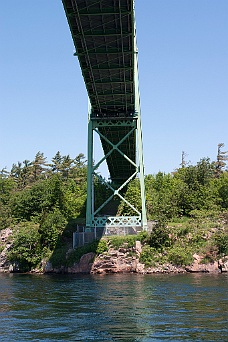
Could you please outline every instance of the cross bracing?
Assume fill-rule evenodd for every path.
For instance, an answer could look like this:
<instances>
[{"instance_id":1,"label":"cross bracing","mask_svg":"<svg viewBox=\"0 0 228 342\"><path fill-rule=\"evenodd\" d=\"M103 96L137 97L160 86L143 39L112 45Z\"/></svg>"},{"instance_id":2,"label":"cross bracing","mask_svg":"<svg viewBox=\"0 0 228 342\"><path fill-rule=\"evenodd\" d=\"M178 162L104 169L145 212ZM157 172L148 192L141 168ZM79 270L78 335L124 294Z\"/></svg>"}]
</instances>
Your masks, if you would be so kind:
<instances>
[{"instance_id":1,"label":"cross bracing","mask_svg":"<svg viewBox=\"0 0 228 342\"><path fill-rule=\"evenodd\" d=\"M137 73L137 54L135 33L134 0L62 0L76 50L75 54L78 58L89 97L90 107L88 132L90 145L93 145L93 133L99 134L105 157L101 161L106 160L112 183L124 184L134 177L143 168L142 161L142 147L139 145L141 164L137 164L136 148L138 136L140 141L141 129ZM91 176L87 178L89 183L92 177L96 170L92 165L90 160ZM92 159L92 148L89 146L88 158ZM131 122L130 126L124 122Z\"/></svg>"}]
</instances>

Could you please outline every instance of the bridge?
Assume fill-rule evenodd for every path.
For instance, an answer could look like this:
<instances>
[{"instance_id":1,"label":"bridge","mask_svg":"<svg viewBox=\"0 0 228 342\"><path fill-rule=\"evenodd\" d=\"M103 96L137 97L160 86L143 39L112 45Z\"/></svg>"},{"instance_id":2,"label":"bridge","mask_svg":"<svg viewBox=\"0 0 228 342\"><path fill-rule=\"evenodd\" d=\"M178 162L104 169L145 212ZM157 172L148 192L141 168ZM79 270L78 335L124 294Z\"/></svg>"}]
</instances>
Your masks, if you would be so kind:
<instances>
[{"instance_id":1,"label":"bridge","mask_svg":"<svg viewBox=\"0 0 228 342\"><path fill-rule=\"evenodd\" d=\"M138 69L135 20L134 5L134 0L62 0L73 41L76 50L75 54L78 58L89 99L88 128L88 160L87 195L86 226L88 230L98 227L115 227L124 226L141 227L146 231L147 224L145 202L144 175L141 118L138 79ZM140 177L141 207L140 211L124 197L127 184L136 177ZM108 196L100 207L95 208L94 187L94 177L107 186L110 191ZM117 216L110 211L115 199L121 200L134 211L134 216ZM94 164L94 134L98 134L104 155L101 159ZM110 177L108 181L100 175L97 168L106 161Z\"/></svg>"}]
</instances>

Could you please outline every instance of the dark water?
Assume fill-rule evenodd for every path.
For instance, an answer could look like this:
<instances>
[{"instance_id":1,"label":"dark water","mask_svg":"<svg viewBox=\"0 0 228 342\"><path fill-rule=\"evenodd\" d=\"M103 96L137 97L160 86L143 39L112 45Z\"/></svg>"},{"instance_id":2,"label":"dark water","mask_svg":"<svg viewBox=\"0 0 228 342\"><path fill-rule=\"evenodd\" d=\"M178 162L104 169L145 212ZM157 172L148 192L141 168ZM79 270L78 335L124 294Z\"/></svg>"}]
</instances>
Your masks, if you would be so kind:
<instances>
[{"instance_id":1,"label":"dark water","mask_svg":"<svg viewBox=\"0 0 228 342\"><path fill-rule=\"evenodd\" d=\"M228 326L227 317L228 298L227 293L228 275L224 274L212 275L205 274L175 275L119 275L97 276L58 276L12 275L0 274L0 341L158 341L228 341Z\"/></svg>"}]
</instances>

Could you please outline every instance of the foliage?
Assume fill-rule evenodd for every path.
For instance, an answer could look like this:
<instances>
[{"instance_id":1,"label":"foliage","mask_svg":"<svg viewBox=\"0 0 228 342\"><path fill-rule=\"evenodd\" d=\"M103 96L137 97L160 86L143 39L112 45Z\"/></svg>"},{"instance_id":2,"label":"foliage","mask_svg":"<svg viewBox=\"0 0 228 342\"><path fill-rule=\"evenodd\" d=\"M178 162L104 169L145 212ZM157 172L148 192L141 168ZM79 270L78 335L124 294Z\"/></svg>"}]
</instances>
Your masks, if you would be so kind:
<instances>
[{"instance_id":1,"label":"foliage","mask_svg":"<svg viewBox=\"0 0 228 342\"><path fill-rule=\"evenodd\" d=\"M42 218L39 229L39 232L41 236L40 238L41 240L42 246L48 247L50 250L54 250L57 246L57 245L61 245L61 243L60 239L65 228L66 227L67 221L61 212L58 208L55 208L53 212L45 213Z\"/></svg>"},{"instance_id":2,"label":"foliage","mask_svg":"<svg viewBox=\"0 0 228 342\"><path fill-rule=\"evenodd\" d=\"M228 229L224 230L226 231L221 231L221 230L217 232L214 236L214 240L215 244L216 245L218 249L218 253L221 255L228 255Z\"/></svg>"},{"instance_id":3,"label":"foliage","mask_svg":"<svg viewBox=\"0 0 228 342\"><path fill-rule=\"evenodd\" d=\"M166 247L170 246L171 242L171 240L169 236L167 224L165 221L161 221L163 222L157 222L154 227L148 240L148 244L152 247L159 250L163 250Z\"/></svg>"},{"instance_id":4,"label":"foliage","mask_svg":"<svg viewBox=\"0 0 228 342\"><path fill-rule=\"evenodd\" d=\"M223 209L228 209L228 171L227 171L223 173L217 181L215 185L217 188L217 192L218 196L217 201Z\"/></svg>"},{"instance_id":5,"label":"foliage","mask_svg":"<svg viewBox=\"0 0 228 342\"><path fill-rule=\"evenodd\" d=\"M138 233L137 236L137 240L138 240L143 244L147 243L147 242L149 238L149 233L146 231L142 231Z\"/></svg>"},{"instance_id":6,"label":"foliage","mask_svg":"<svg viewBox=\"0 0 228 342\"><path fill-rule=\"evenodd\" d=\"M108 247L107 240L103 239L99 240L99 241L96 247L96 254L98 255L102 254L107 251L108 251Z\"/></svg>"},{"instance_id":7,"label":"foliage","mask_svg":"<svg viewBox=\"0 0 228 342\"><path fill-rule=\"evenodd\" d=\"M10 201L10 206L13 217L19 221L22 220L26 220L31 221L32 217L40 214L46 210L50 210L53 205L53 200L57 202L56 192L54 189L50 189L52 183L48 180L44 180L34 184L34 186L28 189L22 191L18 191L13 193Z\"/></svg>"},{"instance_id":8,"label":"foliage","mask_svg":"<svg viewBox=\"0 0 228 342\"><path fill-rule=\"evenodd\" d=\"M118 209L118 214L119 216L123 215L130 216L136 216L138 215L137 211L141 213L141 199L140 186L139 179L136 178L130 182L127 188L127 190L124 196L125 200L127 200L135 209L135 210L126 203L125 201L121 201L121 202Z\"/></svg>"},{"instance_id":9,"label":"foliage","mask_svg":"<svg viewBox=\"0 0 228 342\"><path fill-rule=\"evenodd\" d=\"M192 211L196 210L201 211L211 211L218 212L224 209L227 209L228 203L228 172L224 171L219 178L215 176L215 164L210 162L209 158L203 158L195 166L191 165L180 168L172 174L165 174L160 172L155 175L149 175L145 177L146 195L146 205L149 219L157 220L161 218L168 220L178 217L185 216L191 216Z\"/></svg>"},{"instance_id":10,"label":"foliage","mask_svg":"<svg viewBox=\"0 0 228 342\"><path fill-rule=\"evenodd\" d=\"M86 191L86 183L85 181L82 187L81 185L76 183L73 179L69 179L65 185L64 188L62 196L62 205L63 211L66 217L68 218L81 217L85 216Z\"/></svg>"},{"instance_id":11,"label":"foliage","mask_svg":"<svg viewBox=\"0 0 228 342\"><path fill-rule=\"evenodd\" d=\"M49 259L53 267L58 267L65 266L67 265L66 258L67 250L67 246L65 245L58 245L57 247L52 253Z\"/></svg>"},{"instance_id":12,"label":"foliage","mask_svg":"<svg viewBox=\"0 0 228 342\"><path fill-rule=\"evenodd\" d=\"M171 248L168 253L168 261L175 265L179 266L188 265L192 263L193 261L192 250L189 248L185 246L176 246L172 248Z\"/></svg>"},{"instance_id":13,"label":"foliage","mask_svg":"<svg viewBox=\"0 0 228 342\"><path fill-rule=\"evenodd\" d=\"M14 241L10 251L9 250L8 259L13 263L19 263L19 269L24 272L29 271L33 268L37 266L41 260L41 246L39 242L40 236L38 229L38 225L31 222L22 222L15 227Z\"/></svg>"},{"instance_id":14,"label":"foliage","mask_svg":"<svg viewBox=\"0 0 228 342\"><path fill-rule=\"evenodd\" d=\"M213 240L209 240L205 245L203 249L202 247L201 254L204 255L203 259L201 260L201 264L212 263L218 258L218 249L216 245L216 244L213 243Z\"/></svg>"},{"instance_id":15,"label":"foliage","mask_svg":"<svg viewBox=\"0 0 228 342\"><path fill-rule=\"evenodd\" d=\"M145 245L142 250L139 261L144 264L148 267L150 266L154 266L155 264L155 260L156 249L152 247L148 246L150 245Z\"/></svg>"},{"instance_id":16,"label":"foliage","mask_svg":"<svg viewBox=\"0 0 228 342\"><path fill-rule=\"evenodd\" d=\"M210 162L209 158L203 158L195 166L183 162L181 167L171 174L159 172L155 175L149 175L145 176L147 214L149 220L153 220L155 224L151 234L143 232L135 236L113 236L110 240L113 247L118 249L119 247L130 248L134 246L136 239L141 241L143 245L143 252L141 258L146 260L148 264L156 264L163 261L188 264L193 250L198 253L204 254L208 261L221 255L227 254L227 230L221 231L219 214L228 211L228 170L224 171L226 156L221 150L222 144L218 153L217 162ZM46 261L50 256L56 266L65 262L66 253L69 248L68 242L72 237L72 230L77 219L85 217L86 192L87 186L86 180L87 168L84 155L80 154L73 159L68 155L64 156L58 151L49 165L46 161L46 157L41 152L37 153L33 161L25 160L13 165L10 172L4 169L0 173L0 229L15 226L14 233L14 244L9 256L10 260L19 262L21 270L28 270L38 265L44 257ZM125 199L134 206L136 210L141 211L141 200L139 179L135 178L123 190ZM108 249L107 241L93 244L73 252L68 255L67 263L77 259L87 250L99 254ZM94 181L95 192L95 208L98 208L105 198L110 197L110 189L99 182L97 176ZM136 211L124 201L116 201L109 204L117 209L119 215L137 215Z\"/></svg>"},{"instance_id":17,"label":"foliage","mask_svg":"<svg viewBox=\"0 0 228 342\"><path fill-rule=\"evenodd\" d=\"M228 159L228 154L227 156L228 151L222 151L223 146L224 148L224 143L219 143L218 146L217 160L215 164L216 165L215 172L216 177L220 177L226 164L226 162Z\"/></svg>"},{"instance_id":18,"label":"foliage","mask_svg":"<svg viewBox=\"0 0 228 342\"><path fill-rule=\"evenodd\" d=\"M7 228L11 223L10 210L7 205L5 205L0 202L0 230L3 229Z\"/></svg>"},{"instance_id":19,"label":"foliage","mask_svg":"<svg viewBox=\"0 0 228 342\"><path fill-rule=\"evenodd\" d=\"M109 239L111 246L115 249L119 249L121 247L130 248L135 246L135 241L140 239L138 235L130 235L120 236L116 235L118 236L113 236L109 237Z\"/></svg>"}]
</instances>

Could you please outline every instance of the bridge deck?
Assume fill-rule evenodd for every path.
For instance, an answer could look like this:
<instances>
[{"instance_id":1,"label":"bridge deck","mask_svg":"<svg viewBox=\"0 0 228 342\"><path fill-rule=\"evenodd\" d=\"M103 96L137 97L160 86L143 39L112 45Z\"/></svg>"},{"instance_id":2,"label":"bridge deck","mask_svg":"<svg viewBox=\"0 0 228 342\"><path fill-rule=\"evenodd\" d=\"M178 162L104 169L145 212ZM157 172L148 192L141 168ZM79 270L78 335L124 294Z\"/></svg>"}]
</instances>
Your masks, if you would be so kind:
<instances>
[{"instance_id":1,"label":"bridge deck","mask_svg":"<svg viewBox=\"0 0 228 342\"><path fill-rule=\"evenodd\" d=\"M62 0L70 28L79 61L92 108L91 119L100 120L107 123L100 126L99 131L110 141L114 144L118 143L132 128L130 125L119 125L119 126L107 124L111 121L114 123L132 120L136 116L135 109L134 59L134 17L133 0ZM122 182L130 177L135 171L135 166L128 162L118 151L114 151L107 159L111 180ZM123 153L135 162L136 156L136 141L135 132L132 132L120 146ZM101 141L105 155L107 154L111 147L105 139L101 137Z\"/></svg>"}]
</instances>

